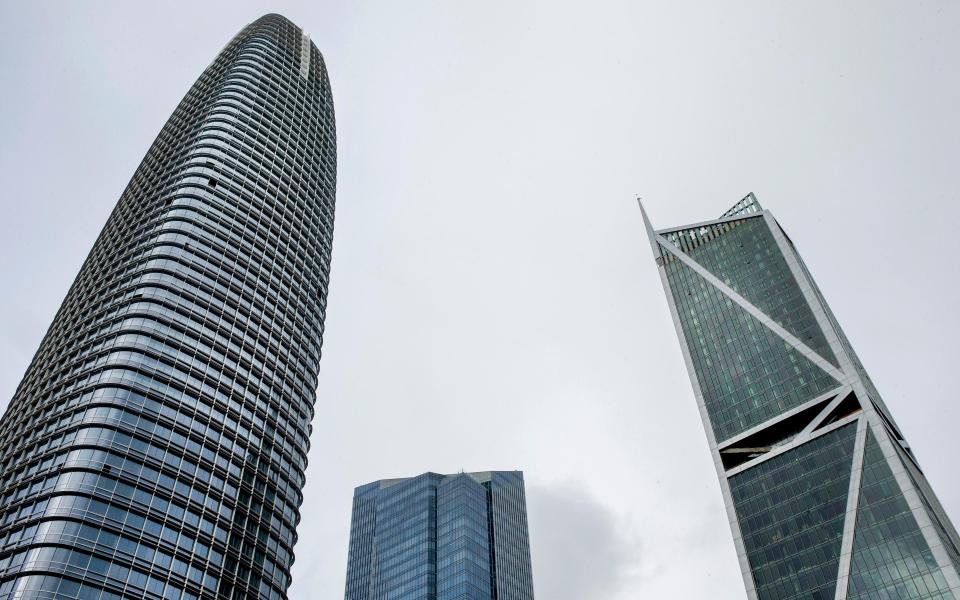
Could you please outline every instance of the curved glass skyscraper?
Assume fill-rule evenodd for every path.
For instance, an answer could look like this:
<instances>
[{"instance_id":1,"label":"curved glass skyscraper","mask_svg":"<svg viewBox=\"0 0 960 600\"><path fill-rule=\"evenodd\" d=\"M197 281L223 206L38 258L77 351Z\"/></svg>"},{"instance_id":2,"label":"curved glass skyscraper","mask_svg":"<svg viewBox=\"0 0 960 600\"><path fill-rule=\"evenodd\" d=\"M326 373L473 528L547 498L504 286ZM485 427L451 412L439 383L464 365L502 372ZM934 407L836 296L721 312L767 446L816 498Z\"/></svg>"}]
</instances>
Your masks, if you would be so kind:
<instances>
[{"instance_id":1,"label":"curved glass skyscraper","mask_svg":"<svg viewBox=\"0 0 960 600\"><path fill-rule=\"evenodd\" d=\"M268 15L247 26L225 47L194 84L158 135L119 201L67 295L0 424L0 599L239 598L285 599L290 577L320 356L334 216L336 151L333 107L327 73L320 53L304 32L282 16Z\"/></svg>"}]
</instances>

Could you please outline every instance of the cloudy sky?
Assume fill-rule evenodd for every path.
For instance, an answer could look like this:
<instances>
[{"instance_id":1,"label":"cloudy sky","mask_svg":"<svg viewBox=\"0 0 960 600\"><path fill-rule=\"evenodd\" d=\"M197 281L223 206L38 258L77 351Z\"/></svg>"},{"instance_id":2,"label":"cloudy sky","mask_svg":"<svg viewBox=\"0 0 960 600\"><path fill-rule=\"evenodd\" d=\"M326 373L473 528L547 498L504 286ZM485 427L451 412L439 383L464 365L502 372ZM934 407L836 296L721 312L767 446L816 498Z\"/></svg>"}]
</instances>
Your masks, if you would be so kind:
<instances>
[{"instance_id":1,"label":"cloudy sky","mask_svg":"<svg viewBox=\"0 0 960 600\"><path fill-rule=\"evenodd\" d=\"M159 129L200 72L243 25L267 12L281 12L309 31L328 62L338 116L339 177L330 302L292 599L342 597L352 488L371 480L435 471L521 469L526 473L537 597L547 600L667 598L742 599L744 594L712 462L635 200L643 195L655 227L711 219L752 190L791 234L918 455L949 513L960 519L960 482L955 475L960 411L954 377L960 360L958 257L960 122L960 4L953 2L478 2L190 2L0 2L0 397L5 405L109 212Z\"/></svg>"}]
</instances>

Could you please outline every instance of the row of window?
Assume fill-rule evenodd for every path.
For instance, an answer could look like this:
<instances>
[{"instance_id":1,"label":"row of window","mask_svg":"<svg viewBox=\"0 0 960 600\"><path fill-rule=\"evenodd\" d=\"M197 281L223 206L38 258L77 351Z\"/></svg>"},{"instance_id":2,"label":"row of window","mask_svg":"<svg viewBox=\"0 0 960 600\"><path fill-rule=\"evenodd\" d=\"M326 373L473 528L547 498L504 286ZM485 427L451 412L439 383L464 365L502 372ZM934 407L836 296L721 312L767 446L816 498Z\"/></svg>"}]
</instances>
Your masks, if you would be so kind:
<instances>
[{"instance_id":1,"label":"row of window","mask_svg":"<svg viewBox=\"0 0 960 600\"><path fill-rule=\"evenodd\" d=\"M202 412L203 404L187 396L179 398L179 413L172 410L170 401L164 404L128 390L110 387L96 389L73 399L63 408L82 407L48 423L45 433L69 429L63 433L42 439L27 449L16 461L23 462L61 446L71 444L79 434L71 428L84 423L107 423L132 429L137 435L171 444L204 461L211 469L219 468L221 472L239 478L245 467L250 467L252 456L248 450L222 435L224 422L233 429L239 426L231 417L214 411ZM303 482L302 477L292 484L272 466L269 475L257 479L253 486L255 490L262 491L270 498L276 491L296 505L302 500L299 489ZM166 419L188 429L195 439L186 436L160 422ZM136 444L125 440L131 438L127 433L116 432L111 443ZM30 473L18 472L15 478L7 478L3 485L18 481ZM283 463L281 457L274 456L269 460L272 465ZM101 403L118 404L124 409L96 405ZM190 408L199 409L201 413L191 413ZM219 488L215 475L211 480ZM211 420L205 425L208 416Z\"/></svg>"},{"instance_id":2,"label":"row of window","mask_svg":"<svg viewBox=\"0 0 960 600\"><path fill-rule=\"evenodd\" d=\"M57 539L71 548L39 548L0 557L9 574L45 569L51 576L10 577L0 584L0 593L29 589L71 597L110 598L99 587L140 597L192 598L216 594L220 597L281 599L286 589L306 451L326 293L334 173L333 120L325 74L319 64L309 82L300 78L298 65L262 33L271 30L299 33L284 20L271 17L236 38L200 79L168 122L122 197L56 319L14 401L15 415L0 425L0 439L7 461L3 473L10 485L21 475L24 486L1 491L8 499L0 526L9 548L39 541L24 535L38 517L68 516L99 532L95 541L86 528L78 535L60 532ZM284 130L275 137L258 123L236 121L219 133L226 145L214 161L195 159L212 154L208 130L240 96L242 102L261 102L270 122ZM263 160L255 171L227 163L234 149ZM153 570L140 568L139 547L162 548ZM258 197L273 186L304 198L277 203ZM111 399L90 387L111 385L144 393ZM268 78L286 72L297 75L292 86ZM257 73L248 68L261 59L273 64ZM143 291L119 289L140 284L150 288L150 300ZM193 220L188 229L170 223ZM312 271L304 277L294 266Z\"/></svg>"}]
</instances>

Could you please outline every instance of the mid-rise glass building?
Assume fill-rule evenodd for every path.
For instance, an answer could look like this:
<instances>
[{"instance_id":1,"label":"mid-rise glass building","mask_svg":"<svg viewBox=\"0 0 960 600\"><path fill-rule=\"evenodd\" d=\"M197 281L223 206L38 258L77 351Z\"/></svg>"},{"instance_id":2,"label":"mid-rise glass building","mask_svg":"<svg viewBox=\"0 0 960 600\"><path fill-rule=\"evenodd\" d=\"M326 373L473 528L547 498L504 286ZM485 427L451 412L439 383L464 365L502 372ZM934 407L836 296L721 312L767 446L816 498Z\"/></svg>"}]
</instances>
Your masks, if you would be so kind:
<instances>
[{"instance_id":1,"label":"mid-rise glass building","mask_svg":"<svg viewBox=\"0 0 960 600\"><path fill-rule=\"evenodd\" d=\"M534 600L523 474L515 471L448 474L427 473L411 478L381 480L356 488L354 495L345 600Z\"/></svg>"},{"instance_id":2,"label":"mid-rise glass building","mask_svg":"<svg viewBox=\"0 0 960 600\"><path fill-rule=\"evenodd\" d=\"M328 76L322 57L305 32L280 15L268 15L243 28L203 71L161 130L119 200L63 302L0 423L0 599L282 599L289 585L317 382L333 229L336 165L334 114Z\"/></svg>"},{"instance_id":3,"label":"mid-rise glass building","mask_svg":"<svg viewBox=\"0 0 960 600\"><path fill-rule=\"evenodd\" d=\"M747 591L751 600L921 600L960 599L960 538L931 489L906 440L860 362L792 242L772 215L750 194L718 219L655 231L643 215L716 466Z\"/></svg>"}]
</instances>

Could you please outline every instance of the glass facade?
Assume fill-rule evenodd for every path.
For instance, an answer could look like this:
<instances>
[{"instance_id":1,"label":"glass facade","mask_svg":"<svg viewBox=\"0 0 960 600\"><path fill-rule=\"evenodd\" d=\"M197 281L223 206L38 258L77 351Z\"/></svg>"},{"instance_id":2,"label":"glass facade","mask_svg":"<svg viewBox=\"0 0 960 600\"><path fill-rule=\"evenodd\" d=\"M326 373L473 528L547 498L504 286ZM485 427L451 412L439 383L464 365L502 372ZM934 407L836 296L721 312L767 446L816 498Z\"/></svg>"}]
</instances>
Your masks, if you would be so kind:
<instances>
[{"instance_id":1,"label":"glass facade","mask_svg":"<svg viewBox=\"0 0 960 600\"><path fill-rule=\"evenodd\" d=\"M377 481L357 488L354 495L345 599L353 600L533 600L533 594L524 484L521 472L485 472L448 475L428 473L412 478Z\"/></svg>"},{"instance_id":2,"label":"glass facade","mask_svg":"<svg viewBox=\"0 0 960 600\"><path fill-rule=\"evenodd\" d=\"M953 599L951 592L925 540L884 455L874 436L868 432L866 442L854 541L854 547L848 598L852 600L868 600L874 598L900 598Z\"/></svg>"},{"instance_id":3,"label":"glass facade","mask_svg":"<svg viewBox=\"0 0 960 600\"><path fill-rule=\"evenodd\" d=\"M320 355L333 225L336 167L334 116L328 76L321 56L304 32L280 15L267 15L243 29L201 74L157 136L86 259L0 423L0 598L107 599L285 598L290 579Z\"/></svg>"},{"instance_id":4,"label":"glass facade","mask_svg":"<svg viewBox=\"0 0 960 600\"><path fill-rule=\"evenodd\" d=\"M730 485L744 542L752 567L759 595L764 598L830 600L834 598L854 446L856 425L848 424L730 478Z\"/></svg>"},{"instance_id":5,"label":"glass facade","mask_svg":"<svg viewBox=\"0 0 960 600\"><path fill-rule=\"evenodd\" d=\"M712 447L725 500L733 517L731 524L749 598L753 600L831 599L952 600L960 597L960 538L931 489L901 433L791 241L773 217L751 194L714 221L655 231L643 214Z\"/></svg>"},{"instance_id":6,"label":"glass facade","mask_svg":"<svg viewBox=\"0 0 960 600\"><path fill-rule=\"evenodd\" d=\"M692 240L688 237L698 230L681 231L670 235L684 245L690 239L688 255L791 333L803 341L820 355L836 365L836 361L827 341L789 268L784 256L778 249L772 233L763 219L747 218L712 226Z\"/></svg>"},{"instance_id":7,"label":"glass facade","mask_svg":"<svg viewBox=\"0 0 960 600\"><path fill-rule=\"evenodd\" d=\"M698 367L696 372L711 419L711 424L718 440L725 440L762 423L836 387L838 382L791 346L699 275L678 260L669 260L665 266L693 361Z\"/></svg>"}]
</instances>

